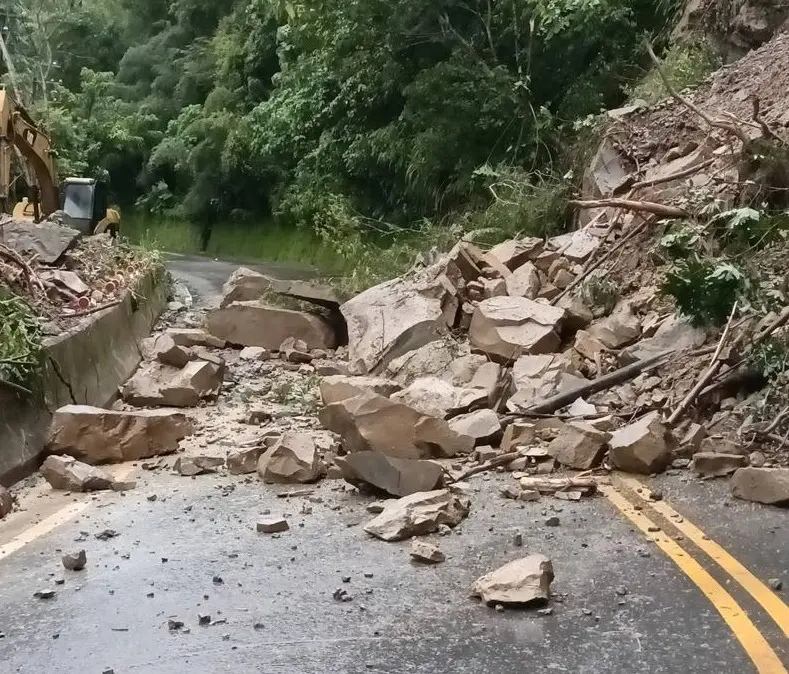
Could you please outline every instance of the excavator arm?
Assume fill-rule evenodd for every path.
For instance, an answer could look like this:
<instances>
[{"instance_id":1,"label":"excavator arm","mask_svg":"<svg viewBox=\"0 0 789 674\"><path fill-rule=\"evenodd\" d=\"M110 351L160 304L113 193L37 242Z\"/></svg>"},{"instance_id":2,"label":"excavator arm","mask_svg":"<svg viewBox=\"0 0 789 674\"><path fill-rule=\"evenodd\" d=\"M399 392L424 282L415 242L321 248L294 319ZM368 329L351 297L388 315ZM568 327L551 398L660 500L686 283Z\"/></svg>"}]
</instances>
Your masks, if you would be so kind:
<instances>
[{"instance_id":1,"label":"excavator arm","mask_svg":"<svg viewBox=\"0 0 789 674\"><path fill-rule=\"evenodd\" d=\"M16 148L31 167L38 185L42 216L47 216L59 208L59 195L55 161L52 155L50 139L38 129L30 117L4 90L0 90L0 200L6 208L10 190L11 156L12 148Z\"/></svg>"}]
</instances>

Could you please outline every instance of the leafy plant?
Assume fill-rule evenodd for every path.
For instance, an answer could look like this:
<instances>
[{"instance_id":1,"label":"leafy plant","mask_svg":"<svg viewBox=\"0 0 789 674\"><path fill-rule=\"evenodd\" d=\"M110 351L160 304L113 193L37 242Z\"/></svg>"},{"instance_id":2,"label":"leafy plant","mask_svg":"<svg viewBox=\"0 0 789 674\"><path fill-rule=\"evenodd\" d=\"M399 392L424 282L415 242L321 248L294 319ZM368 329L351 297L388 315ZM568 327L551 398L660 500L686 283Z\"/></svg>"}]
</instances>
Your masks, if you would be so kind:
<instances>
[{"instance_id":1,"label":"leafy plant","mask_svg":"<svg viewBox=\"0 0 789 674\"><path fill-rule=\"evenodd\" d=\"M755 346L751 352L749 358L751 365L769 381L775 382L785 374L789 368L789 343L787 343L786 338L776 337L770 337L763 342Z\"/></svg>"},{"instance_id":2,"label":"leafy plant","mask_svg":"<svg viewBox=\"0 0 789 674\"><path fill-rule=\"evenodd\" d=\"M581 297L585 303L592 307L598 307L602 309L605 314L610 314L613 310L622 295L619 286L614 282L604 277L594 276L585 281L581 286Z\"/></svg>"},{"instance_id":3,"label":"leafy plant","mask_svg":"<svg viewBox=\"0 0 789 674\"><path fill-rule=\"evenodd\" d=\"M666 275L661 289L664 294L672 297L678 309L689 318L694 325L719 325L725 322L735 302L742 297L747 297L751 284L750 280L743 271L730 262L720 261L702 261L692 257L677 263Z\"/></svg>"},{"instance_id":4,"label":"leafy plant","mask_svg":"<svg viewBox=\"0 0 789 674\"><path fill-rule=\"evenodd\" d=\"M15 384L22 385L28 384L39 370L41 363L41 351L42 335L38 319L32 309L20 296L12 294L9 290L0 287L0 378Z\"/></svg>"}]
</instances>

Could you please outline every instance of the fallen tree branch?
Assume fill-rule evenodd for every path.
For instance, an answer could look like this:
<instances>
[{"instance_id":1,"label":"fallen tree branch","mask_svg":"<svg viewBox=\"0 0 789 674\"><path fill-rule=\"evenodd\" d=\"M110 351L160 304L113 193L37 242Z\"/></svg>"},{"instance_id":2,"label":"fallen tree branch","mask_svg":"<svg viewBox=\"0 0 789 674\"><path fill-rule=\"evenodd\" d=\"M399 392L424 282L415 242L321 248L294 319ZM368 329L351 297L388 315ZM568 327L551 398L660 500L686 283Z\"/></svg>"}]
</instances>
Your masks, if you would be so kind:
<instances>
[{"instance_id":1,"label":"fallen tree branch","mask_svg":"<svg viewBox=\"0 0 789 674\"><path fill-rule=\"evenodd\" d=\"M561 408L577 399L586 395L596 393L633 378L643 371L661 364L663 360L675 351L668 350L654 356L641 360L579 386L541 401L525 409L522 416L537 412L549 413Z\"/></svg>"},{"instance_id":2,"label":"fallen tree branch","mask_svg":"<svg viewBox=\"0 0 789 674\"><path fill-rule=\"evenodd\" d=\"M642 232L646 227L649 221L644 221L638 225L627 234L603 255L596 260L593 264L591 264L560 293L550 301L550 305L555 305L558 301L570 291L582 282L596 269L629 241Z\"/></svg>"},{"instance_id":3,"label":"fallen tree branch","mask_svg":"<svg viewBox=\"0 0 789 674\"><path fill-rule=\"evenodd\" d=\"M675 217L680 218L689 217L689 213L683 209L654 202L626 199L613 197L604 199L590 200L573 200L569 201L569 205L579 208L587 209L592 208L605 208L609 207L620 208L627 210L646 212L665 217Z\"/></svg>"},{"instance_id":4,"label":"fallen tree branch","mask_svg":"<svg viewBox=\"0 0 789 674\"><path fill-rule=\"evenodd\" d=\"M68 318L80 317L92 314L121 304L123 300L116 300L105 304L72 313L64 314L63 313L63 317Z\"/></svg>"},{"instance_id":5,"label":"fallen tree branch","mask_svg":"<svg viewBox=\"0 0 789 674\"><path fill-rule=\"evenodd\" d=\"M474 475L494 469L500 466L506 465L520 457L520 452L509 452L493 458L484 464L471 468L460 475L450 480L447 484L452 484L466 479Z\"/></svg>"},{"instance_id":6,"label":"fallen tree branch","mask_svg":"<svg viewBox=\"0 0 789 674\"><path fill-rule=\"evenodd\" d=\"M22 393L26 395L32 395L32 391L25 387L5 379L0 378L0 384L13 390L17 392Z\"/></svg>"},{"instance_id":7,"label":"fallen tree branch","mask_svg":"<svg viewBox=\"0 0 789 674\"><path fill-rule=\"evenodd\" d=\"M635 182L631 187L632 190L637 190L642 188L649 187L684 178L689 176L713 164L715 159L709 159L699 164L671 174L652 179Z\"/></svg>"},{"instance_id":8,"label":"fallen tree branch","mask_svg":"<svg viewBox=\"0 0 789 674\"><path fill-rule=\"evenodd\" d=\"M598 482L595 477L587 476L583 473L576 476L553 477L543 476L529 476L521 478L520 483L522 488L527 489L533 489L543 493L554 493L558 491L566 491L572 489L580 489L589 490L593 493L597 488Z\"/></svg>"},{"instance_id":9,"label":"fallen tree branch","mask_svg":"<svg viewBox=\"0 0 789 674\"><path fill-rule=\"evenodd\" d=\"M683 414L687 408L696 398L711 378L715 375L722 365L722 361L719 358L720 354L728 339L731 329L732 322L739 302L735 301L731 311L727 322L711 361L706 371L670 416L667 423L670 426L674 425Z\"/></svg>"}]
</instances>

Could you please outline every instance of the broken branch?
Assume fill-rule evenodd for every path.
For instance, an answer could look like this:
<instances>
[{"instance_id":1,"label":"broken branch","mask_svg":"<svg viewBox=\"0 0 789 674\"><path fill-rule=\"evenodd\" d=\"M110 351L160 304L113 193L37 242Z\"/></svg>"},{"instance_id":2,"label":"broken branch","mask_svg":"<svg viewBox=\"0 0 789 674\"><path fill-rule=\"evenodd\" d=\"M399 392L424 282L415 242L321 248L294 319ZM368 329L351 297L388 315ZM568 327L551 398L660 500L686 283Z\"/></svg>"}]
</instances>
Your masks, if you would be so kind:
<instances>
[{"instance_id":1,"label":"broken branch","mask_svg":"<svg viewBox=\"0 0 789 674\"><path fill-rule=\"evenodd\" d=\"M696 384L681 402L669 418L667 422L670 426L675 424L687 408L695 399L711 378L715 375L722 365L722 361L719 358L721 352L728 339L731 329L732 322L737 308L737 301L735 301L730 313L729 317L716 349L712 357L710 364L705 372Z\"/></svg>"},{"instance_id":2,"label":"broken branch","mask_svg":"<svg viewBox=\"0 0 789 674\"><path fill-rule=\"evenodd\" d=\"M460 475L452 479L449 483L450 484L462 481L472 476L495 468L504 465L508 464L520 457L520 452L509 452L493 458L484 464L471 468Z\"/></svg>"},{"instance_id":3,"label":"broken branch","mask_svg":"<svg viewBox=\"0 0 789 674\"><path fill-rule=\"evenodd\" d=\"M658 203L652 202L619 198L605 198L607 199L589 200L570 200L569 205L584 209L613 207L628 210L646 212L665 217L676 217L681 218L689 216L688 212L679 208Z\"/></svg>"},{"instance_id":4,"label":"broken branch","mask_svg":"<svg viewBox=\"0 0 789 674\"><path fill-rule=\"evenodd\" d=\"M586 384L575 387L565 392L543 400L531 406L524 411L527 413L541 412L549 413L561 408L580 397L605 390L615 385L633 378L649 368L661 365L662 361L675 351L668 350L659 354L636 362L619 369L602 377L597 378Z\"/></svg>"},{"instance_id":5,"label":"broken branch","mask_svg":"<svg viewBox=\"0 0 789 674\"><path fill-rule=\"evenodd\" d=\"M634 190L649 187L684 178L690 176L714 163L714 159L708 159L701 163L677 172L664 176L658 177L653 179L636 182L630 187Z\"/></svg>"}]
</instances>

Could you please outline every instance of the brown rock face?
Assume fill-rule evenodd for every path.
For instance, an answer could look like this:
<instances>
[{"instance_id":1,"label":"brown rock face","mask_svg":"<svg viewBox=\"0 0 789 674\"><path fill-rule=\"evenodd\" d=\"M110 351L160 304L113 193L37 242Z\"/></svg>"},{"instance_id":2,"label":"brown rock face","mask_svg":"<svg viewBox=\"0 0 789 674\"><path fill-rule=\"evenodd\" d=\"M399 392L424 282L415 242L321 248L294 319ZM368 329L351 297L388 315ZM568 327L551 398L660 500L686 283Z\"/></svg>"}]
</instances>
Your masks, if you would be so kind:
<instances>
[{"instance_id":1,"label":"brown rock face","mask_svg":"<svg viewBox=\"0 0 789 674\"><path fill-rule=\"evenodd\" d=\"M413 459L446 457L461 453L471 453L474 443L473 438L455 433L444 420L427 416L404 404L394 402L384 397L371 393L363 393L358 396L340 401L322 408L318 414L323 427L339 434L346 452L372 451L399 458Z\"/></svg>"},{"instance_id":2,"label":"brown rock face","mask_svg":"<svg viewBox=\"0 0 789 674\"><path fill-rule=\"evenodd\" d=\"M546 603L549 598L550 585L554 578L554 574L551 561L545 555L535 554L521 559L515 560L477 579L472 587L472 595L480 597L485 604L526 605Z\"/></svg>"},{"instance_id":3,"label":"brown rock face","mask_svg":"<svg viewBox=\"0 0 789 674\"><path fill-rule=\"evenodd\" d=\"M405 404L424 414L441 418L467 411L471 408L486 404L488 396L488 392L482 389L464 388L456 387L446 381L433 377L425 377L416 380L403 390L391 395L391 400Z\"/></svg>"},{"instance_id":4,"label":"brown rock face","mask_svg":"<svg viewBox=\"0 0 789 674\"><path fill-rule=\"evenodd\" d=\"M233 272L223 286L223 297L219 306L223 308L234 302L256 300L258 299L271 288L272 281L267 276L244 267L240 267Z\"/></svg>"},{"instance_id":5,"label":"brown rock face","mask_svg":"<svg viewBox=\"0 0 789 674\"><path fill-rule=\"evenodd\" d=\"M233 475L248 474L256 472L258 460L265 448L263 447L253 447L250 448L235 450L228 453L226 462L229 473Z\"/></svg>"},{"instance_id":6,"label":"brown rock face","mask_svg":"<svg viewBox=\"0 0 789 674\"><path fill-rule=\"evenodd\" d=\"M506 294L515 297L524 297L530 299L534 299L538 296L541 286L540 280L537 268L531 262L527 262L515 270L506 280Z\"/></svg>"},{"instance_id":7,"label":"brown rock face","mask_svg":"<svg viewBox=\"0 0 789 674\"><path fill-rule=\"evenodd\" d=\"M175 452L181 439L192 433L191 423L184 414L165 410L147 410L135 412L122 412L81 405L69 405L55 411L48 434L47 450L54 453L67 454L91 464L131 461Z\"/></svg>"},{"instance_id":8,"label":"brown rock face","mask_svg":"<svg viewBox=\"0 0 789 674\"><path fill-rule=\"evenodd\" d=\"M13 505L13 499L8 489L1 485L0 486L0 519L4 517L11 512Z\"/></svg>"},{"instance_id":9,"label":"brown rock face","mask_svg":"<svg viewBox=\"0 0 789 674\"><path fill-rule=\"evenodd\" d=\"M564 354L522 355L514 364L512 371L512 386L514 392L509 404L510 409L516 410L520 407L527 407L541 400L583 383L585 379L581 376L569 360Z\"/></svg>"},{"instance_id":10,"label":"brown rock face","mask_svg":"<svg viewBox=\"0 0 789 674\"><path fill-rule=\"evenodd\" d=\"M284 340L290 337L302 340L309 349L330 349L336 346L336 338L331 327L320 317L312 314L266 305L263 301L251 301L233 302L225 307L210 312L207 318L209 333L229 343L240 346L258 346L273 350L277 350Z\"/></svg>"},{"instance_id":11,"label":"brown rock face","mask_svg":"<svg viewBox=\"0 0 789 674\"><path fill-rule=\"evenodd\" d=\"M313 439L310 433L286 432L278 439L274 445L260 456L257 469L259 474L267 483L307 483L317 481L325 471Z\"/></svg>"},{"instance_id":12,"label":"brown rock face","mask_svg":"<svg viewBox=\"0 0 789 674\"><path fill-rule=\"evenodd\" d=\"M365 374L383 371L391 361L406 353L435 340L453 324L457 308L456 290L438 267L426 270L424 279L399 278L369 288L344 304L340 308L348 327L350 371L355 374Z\"/></svg>"},{"instance_id":13,"label":"brown rock face","mask_svg":"<svg viewBox=\"0 0 789 674\"><path fill-rule=\"evenodd\" d=\"M638 421L628 425L614 432L609 442L610 448L609 456L612 464L617 468L629 472L645 474L661 471L670 463L673 444L673 439L670 432L660 419L659 414L656 410Z\"/></svg>"},{"instance_id":14,"label":"brown rock face","mask_svg":"<svg viewBox=\"0 0 789 674\"><path fill-rule=\"evenodd\" d=\"M526 237L521 239L511 239L498 244L491 249L490 253L512 271L516 270L530 260L534 259L542 252L544 243L542 239L537 237Z\"/></svg>"},{"instance_id":15,"label":"brown rock face","mask_svg":"<svg viewBox=\"0 0 789 674\"><path fill-rule=\"evenodd\" d=\"M732 493L735 497L745 500L772 505L789 506L789 468L767 468L745 467L737 470L731 480Z\"/></svg>"},{"instance_id":16,"label":"brown rock face","mask_svg":"<svg viewBox=\"0 0 789 674\"><path fill-rule=\"evenodd\" d=\"M443 468L435 462L423 460L399 459L374 452L364 451L335 458L335 463L342 471L343 478L348 482L357 486L366 484L396 497L403 497L414 493L433 490L442 483Z\"/></svg>"},{"instance_id":17,"label":"brown rock face","mask_svg":"<svg viewBox=\"0 0 789 674\"><path fill-rule=\"evenodd\" d=\"M327 405L357 396L362 393L369 392L388 397L401 389L401 385L383 378L366 376L332 375L321 379L319 386L323 403Z\"/></svg>"},{"instance_id":18,"label":"brown rock face","mask_svg":"<svg viewBox=\"0 0 789 674\"><path fill-rule=\"evenodd\" d=\"M53 455L47 457L40 469L40 473L54 489L84 492L112 489L116 481L108 474L102 470L79 461L69 456L57 456Z\"/></svg>"},{"instance_id":19,"label":"brown rock face","mask_svg":"<svg viewBox=\"0 0 789 674\"><path fill-rule=\"evenodd\" d=\"M386 541L396 541L435 532L442 523L453 528L469 514L469 503L467 499L457 496L447 489L424 492L420 492L395 500L387 502L382 512L367 524L364 528L367 533Z\"/></svg>"},{"instance_id":20,"label":"brown rock face","mask_svg":"<svg viewBox=\"0 0 789 674\"><path fill-rule=\"evenodd\" d=\"M413 539L409 553L411 558L418 562L425 564L435 564L445 561L446 557L444 553L435 545L418 539Z\"/></svg>"},{"instance_id":21,"label":"brown rock face","mask_svg":"<svg viewBox=\"0 0 789 674\"><path fill-rule=\"evenodd\" d=\"M636 341L641 336L641 327L639 319L633 314L629 306L623 306L614 311L611 315L591 325L587 330L590 336L602 343L606 347L612 349L619 349Z\"/></svg>"},{"instance_id":22,"label":"brown rock face","mask_svg":"<svg viewBox=\"0 0 789 674\"><path fill-rule=\"evenodd\" d=\"M176 345L187 347L201 346L212 348L224 348L227 343L223 340L208 334L205 330L189 328L169 328L165 334L172 338Z\"/></svg>"},{"instance_id":23,"label":"brown rock face","mask_svg":"<svg viewBox=\"0 0 789 674\"><path fill-rule=\"evenodd\" d=\"M136 406L196 407L202 399L213 399L219 394L224 374L224 366L203 360L195 360L187 363L185 367L179 369L158 363L149 363L142 366L121 388L121 395L127 403Z\"/></svg>"},{"instance_id":24,"label":"brown rock face","mask_svg":"<svg viewBox=\"0 0 789 674\"><path fill-rule=\"evenodd\" d=\"M559 347L560 340L558 334L566 314L563 309L534 301L521 297L495 297L480 302L473 315L469 332L472 348L482 352L497 360L514 360L524 354L538 354L551 353Z\"/></svg>"},{"instance_id":25,"label":"brown rock face","mask_svg":"<svg viewBox=\"0 0 789 674\"><path fill-rule=\"evenodd\" d=\"M569 422L549 445L546 451L561 464L579 470L588 470L597 466L601 463L607 448L607 442L611 438L611 434L597 429L583 422Z\"/></svg>"},{"instance_id":26,"label":"brown rock face","mask_svg":"<svg viewBox=\"0 0 789 674\"><path fill-rule=\"evenodd\" d=\"M497 414L493 410L487 409L481 409L473 412L455 417L449 421L450 428L456 433L474 438L475 444L482 444L490 441L498 437L502 433L501 424Z\"/></svg>"},{"instance_id":27,"label":"brown rock face","mask_svg":"<svg viewBox=\"0 0 789 674\"><path fill-rule=\"evenodd\" d=\"M703 452L698 452L693 456L692 463L692 468L700 477L721 477L732 474L738 469L748 465L748 458L744 455Z\"/></svg>"},{"instance_id":28,"label":"brown rock face","mask_svg":"<svg viewBox=\"0 0 789 674\"><path fill-rule=\"evenodd\" d=\"M177 459L174 465L174 470L183 476L194 476L209 473L217 472L224 464L224 459L219 457L201 456L194 456L188 457L182 456Z\"/></svg>"},{"instance_id":29,"label":"brown rock face","mask_svg":"<svg viewBox=\"0 0 789 674\"><path fill-rule=\"evenodd\" d=\"M153 344L152 354L155 359L164 364L179 368L183 368L191 360L192 356L187 347L176 344L172 336L166 333L156 337Z\"/></svg>"}]
</instances>

